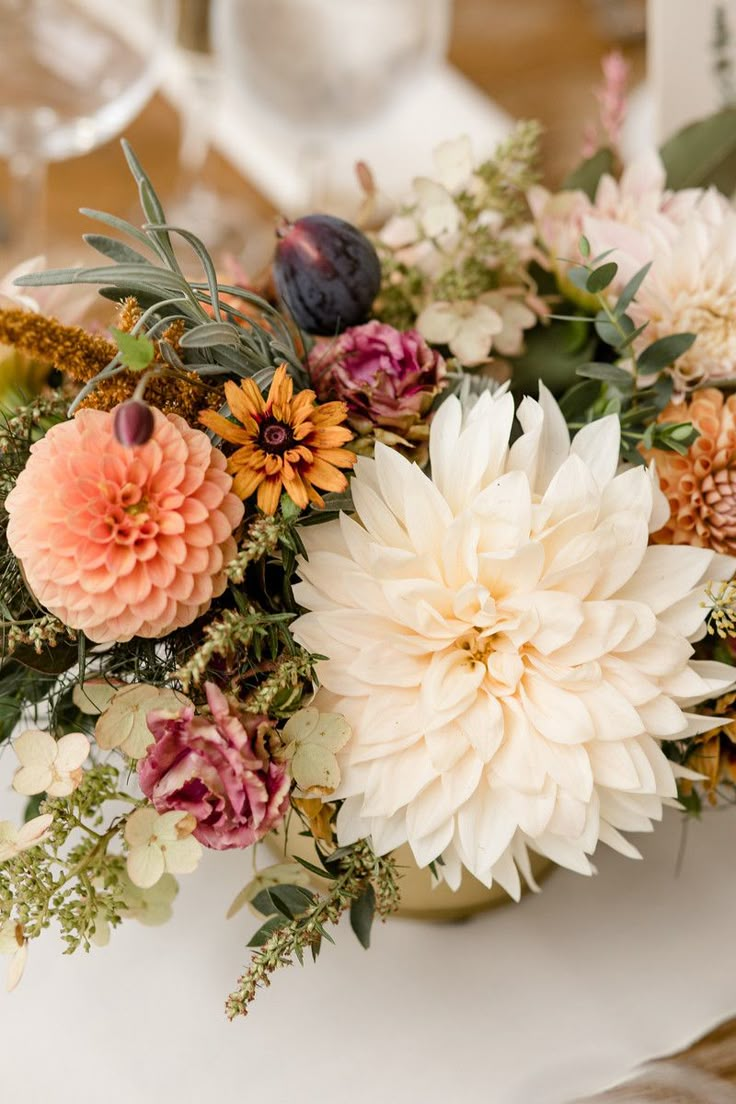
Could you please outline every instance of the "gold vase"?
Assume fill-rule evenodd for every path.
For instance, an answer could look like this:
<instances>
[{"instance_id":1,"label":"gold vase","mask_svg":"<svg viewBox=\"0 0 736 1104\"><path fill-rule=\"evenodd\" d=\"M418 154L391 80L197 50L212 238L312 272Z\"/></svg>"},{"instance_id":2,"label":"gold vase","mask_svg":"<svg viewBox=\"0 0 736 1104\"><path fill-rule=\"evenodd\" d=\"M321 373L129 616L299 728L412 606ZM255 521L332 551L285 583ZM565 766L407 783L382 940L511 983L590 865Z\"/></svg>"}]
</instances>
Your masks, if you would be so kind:
<instances>
[{"instance_id":1,"label":"gold vase","mask_svg":"<svg viewBox=\"0 0 736 1104\"><path fill-rule=\"evenodd\" d=\"M444 883L437 884L428 868L419 869L407 844L392 852L401 871L400 887L401 902L397 915L404 918L437 921L457 921L498 906L513 903L512 898L497 884L489 889L466 871L458 891L453 891ZM291 856L297 856L313 863L317 860L315 846L312 839L294 832L289 834L287 853ZM544 857L531 853L530 858L533 875L538 882L547 876L554 864ZM284 852L284 833L278 830L270 836L282 856ZM321 881L315 876L315 883Z\"/></svg>"}]
</instances>

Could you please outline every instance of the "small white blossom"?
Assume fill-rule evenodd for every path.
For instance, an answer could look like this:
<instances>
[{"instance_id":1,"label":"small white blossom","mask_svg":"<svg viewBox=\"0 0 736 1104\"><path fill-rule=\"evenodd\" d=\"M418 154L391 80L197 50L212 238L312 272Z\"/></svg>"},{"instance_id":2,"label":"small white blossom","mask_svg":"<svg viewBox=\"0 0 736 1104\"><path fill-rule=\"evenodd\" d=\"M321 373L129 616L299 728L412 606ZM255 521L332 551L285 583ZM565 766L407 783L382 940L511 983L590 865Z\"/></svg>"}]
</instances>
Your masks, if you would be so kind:
<instances>
[{"instance_id":1,"label":"small white blossom","mask_svg":"<svg viewBox=\"0 0 736 1104\"><path fill-rule=\"evenodd\" d=\"M164 689L146 684L133 684L114 691L102 705L102 711L95 728L95 738L98 746L104 750L115 749L137 760L143 757L154 738L147 725L147 715L153 711L179 711L185 706L191 704L188 698L169 689ZM101 700L104 693L93 687L91 698Z\"/></svg>"},{"instance_id":2,"label":"small white blossom","mask_svg":"<svg viewBox=\"0 0 736 1104\"><path fill-rule=\"evenodd\" d=\"M37 845L45 839L53 819L52 814L43 814L30 820L17 829L11 821L4 820L0 822L0 863L15 857L24 851Z\"/></svg>"},{"instance_id":3,"label":"small white blossom","mask_svg":"<svg viewBox=\"0 0 736 1104\"><path fill-rule=\"evenodd\" d=\"M85 734L77 732L67 734L56 741L49 733L34 729L23 732L14 743L14 748L21 765L13 777L13 787L18 793L29 796L45 792L54 797L64 797L70 795L80 783L83 775L83 765L89 754L90 746Z\"/></svg>"},{"instance_id":4,"label":"small white blossom","mask_svg":"<svg viewBox=\"0 0 736 1104\"><path fill-rule=\"evenodd\" d=\"M202 847L191 835L197 823L193 814L174 811L158 814L151 806L136 809L127 819L125 830L125 839L129 846L127 865L128 876L134 885L142 889L148 889L157 883L164 873L190 873L195 869L201 856Z\"/></svg>"},{"instance_id":5,"label":"small white blossom","mask_svg":"<svg viewBox=\"0 0 736 1104\"><path fill-rule=\"evenodd\" d=\"M282 752L284 758L290 760L291 775L305 796L327 796L336 789L340 781L340 771L336 756L350 738L351 728L343 716L332 713L322 713L313 707L300 710L289 719L283 729L284 746Z\"/></svg>"},{"instance_id":6,"label":"small white blossom","mask_svg":"<svg viewBox=\"0 0 736 1104\"><path fill-rule=\"evenodd\" d=\"M27 942L24 937L22 926L13 919L8 919L0 928L0 954L9 956L10 960L6 977L6 990L9 992L16 988L23 974L27 957Z\"/></svg>"},{"instance_id":7,"label":"small white blossom","mask_svg":"<svg viewBox=\"0 0 736 1104\"><path fill-rule=\"evenodd\" d=\"M468 300L451 303L439 301L431 304L422 311L417 319L416 328L430 344L447 345L453 355L466 367L478 366L489 358L494 339L504 331L504 321L497 310L481 301Z\"/></svg>"}]
</instances>

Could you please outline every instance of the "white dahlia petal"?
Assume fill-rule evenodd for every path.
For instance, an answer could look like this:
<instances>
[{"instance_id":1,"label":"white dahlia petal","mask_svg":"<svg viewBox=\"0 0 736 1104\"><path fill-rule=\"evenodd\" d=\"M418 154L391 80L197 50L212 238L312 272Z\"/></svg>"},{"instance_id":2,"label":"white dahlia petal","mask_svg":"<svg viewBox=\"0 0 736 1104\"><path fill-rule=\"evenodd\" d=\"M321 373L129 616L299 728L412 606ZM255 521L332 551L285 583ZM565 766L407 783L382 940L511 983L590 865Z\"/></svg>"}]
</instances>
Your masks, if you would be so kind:
<instances>
[{"instance_id":1,"label":"white dahlia petal","mask_svg":"<svg viewBox=\"0 0 736 1104\"><path fill-rule=\"evenodd\" d=\"M736 562L690 546L649 546L649 531L658 506L651 473L643 467L618 471L619 425L615 417L591 423L571 442L563 416L543 386L538 402L525 398L517 413L523 432L510 447L514 411L511 396L486 393L468 410L452 397L436 413L430 436L431 478L391 449L379 446L374 460L360 458L352 485L356 514L303 531L308 558L300 561L296 596L307 611L294 623L294 635L309 651L328 657L317 665L322 688L316 706L344 715L353 733L338 755L341 771L337 833L342 844L369 836L380 854L407 842L420 866L442 857L441 877L456 888L463 867L488 885L494 880L518 897L521 876L530 881L529 848L585 875L595 872L590 858L601 841L634 858L639 854L621 833L648 830L676 798L679 769L664 756L659 742L709 730L714 719L687 712L694 704L731 686L734 672L724 665L694 661L691 641L703 631L705 579L732 577Z\"/></svg>"}]
</instances>

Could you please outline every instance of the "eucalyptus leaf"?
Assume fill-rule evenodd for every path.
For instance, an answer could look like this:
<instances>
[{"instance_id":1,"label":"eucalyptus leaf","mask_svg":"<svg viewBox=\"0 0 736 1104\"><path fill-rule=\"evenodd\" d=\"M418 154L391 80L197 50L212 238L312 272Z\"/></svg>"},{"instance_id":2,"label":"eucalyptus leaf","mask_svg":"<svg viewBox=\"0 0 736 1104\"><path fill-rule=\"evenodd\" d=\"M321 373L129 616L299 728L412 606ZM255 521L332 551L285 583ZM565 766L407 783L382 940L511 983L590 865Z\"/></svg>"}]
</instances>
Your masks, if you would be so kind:
<instances>
[{"instance_id":1,"label":"eucalyptus leaf","mask_svg":"<svg viewBox=\"0 0 736 1104\"><path fill-rule=\"evenodd\" d=\"M632 375L624 369L617 365L605 362L593 362L578 367L577 374L582 377L588 379L610 382L620 387L631 388L633 384Z\"/></svg>"},{"instance_id":2,"label":"eucalyptus leaf","mask_svg":"<svg viewBox=\"0 0 736 1104\"><path fill-rule=\"evenodd\" d=\"M681 333L669 335L654 342L640 353L638 357L639 368L648 372L658 371L669 366L691 348L696 339L697 334L689 333Z\"/></svg>"},{"instance_id":3,"label":"eucalyptus leaf","mask_svg":"<svg viewBox=\"0 0 736 1104\"><path fill-rule=\"evenodd\" d=\"M650 261L635 273L627 283L621 293L617 301L615 308L616 315L620 317L625 314L634 299L651 268L652 262Z\"/></svg>"},{"instance_id":4,"label":"eucalyptus leaf","mask_svg":"<svg viewBox=\"0 0 736 1104\"><path fill-rule=\"evenodd\" d=\"M598 294L606 289L615 277L618 270L618 265L614 262L608 262L597 268L589 274L586 283L586 290L594 294Z\"/></svg>"}]
</instances>

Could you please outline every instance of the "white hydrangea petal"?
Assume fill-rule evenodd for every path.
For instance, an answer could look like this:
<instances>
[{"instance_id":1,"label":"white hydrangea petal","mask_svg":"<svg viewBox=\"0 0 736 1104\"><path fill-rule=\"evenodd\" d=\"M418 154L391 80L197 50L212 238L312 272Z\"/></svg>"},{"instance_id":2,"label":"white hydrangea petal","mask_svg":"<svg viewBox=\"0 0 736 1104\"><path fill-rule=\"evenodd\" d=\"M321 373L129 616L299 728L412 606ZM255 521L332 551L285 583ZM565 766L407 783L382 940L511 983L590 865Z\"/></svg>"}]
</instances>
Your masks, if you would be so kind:
<instances>
[{"instance_id":1,"label":"white hydrangea petal","mask_svg":"<svg viewBox=\"0 0 736 1104\"><path fill-rule=\"evenodd\" d=\"M23 732L13 743L14 750L22 765L33 765L39 767L43 765L50 766L56 758L57 752L57 744L54 738L48 732L32 729Z\"/></svg>"},{"instance_id":2,"label":"white hydrangea petal","mask_svg":"<svg viewBox=\"0 0 736 1104\"><path fill-rule=\"evenodd\" d=\"M160 846L154 843L134 847L129 851L126 862L127 873L134 885L144 889L153 886L165 872L165 865L164 856Z\"/></svg>"},{"instance_id":3,"label":"white hydrangea petal","mask_svg":"<svg viewBox=\"0 0 736 1104\"><path fill-rule=\"evenodd\" d=\"M25 796L31 796L45 792L48 792L53 783L54 777L51 768L45 765L20 767L14 775L12 784L15 791Z\"/></svg>"},{"instance_id":4,"label":"white hydrangea petal","mask_svg":"<svg viewBox=\"0 0 736 1104\"><path fill-rule=\"evenodd\" d=\"M77 770L85 762L89 755L90 749L89 741L83 733L74 732L66 734L58 741L55 768L59 773L67 773Z\"/></svg>"},{"instance_id":5,"label":"white hydrangea petal","mask_svg":"<svg viewBox=\"0 0 736 1104\"><path fill-rule=\"evenodd\" d=\"M167 872L174 874L182 874L194 872L201 858L202 852L202 845L191 835L185 838L166 844L163 855Z\"/></svg>"},{"instance_id":6,"label":"white hydrangea petal","mask_svg":"<svg viewBox=\"0 0 736 1104\"><path fill-rule=\"evenodd\" d=\"M132 848L148 844L155 836L157 822L159 818L158 813L150 806L143 806L129 815L126 822L124 833L127 842Z\"/></svg>"}]
</instances>

